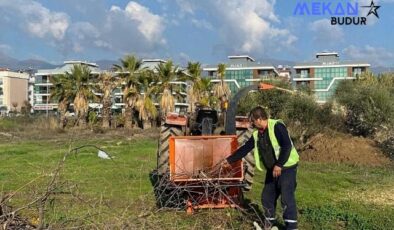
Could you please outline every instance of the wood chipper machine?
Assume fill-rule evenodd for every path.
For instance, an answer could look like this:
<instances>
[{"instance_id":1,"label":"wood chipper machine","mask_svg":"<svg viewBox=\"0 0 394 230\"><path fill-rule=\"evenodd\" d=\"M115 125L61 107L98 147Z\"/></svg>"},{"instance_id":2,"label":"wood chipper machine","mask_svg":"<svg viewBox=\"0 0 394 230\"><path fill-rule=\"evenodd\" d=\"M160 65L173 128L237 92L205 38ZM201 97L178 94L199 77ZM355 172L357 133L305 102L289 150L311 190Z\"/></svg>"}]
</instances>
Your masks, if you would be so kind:
<instances>
[{"instance_id":1,"label":"wood chipper machine","mask_svg":"<svg viewBox=\"0 0 394 230\"><path fill-rule=\"evenodd\" d=\"M206 208L213 208L236 207L241 205L243 191L250 189L253 182L254 168L255 164L253 154L249 153L243 161L236 162L228 169L220 168L220 162L231 154L251 136L252 132L248 117L235 116L238 100L253 90L274 88L267 84L247 86L240 90L232 99L226 112L225 127L220 127L218 112L210 108L197 108L195 112L189 116L172 113L168 114L161 126L157 157L157 172L158 178L155 188L155 192L158 204L161 208L171 208L186 209L189 214L197 209Z\"/></svg>"}]
</instances>

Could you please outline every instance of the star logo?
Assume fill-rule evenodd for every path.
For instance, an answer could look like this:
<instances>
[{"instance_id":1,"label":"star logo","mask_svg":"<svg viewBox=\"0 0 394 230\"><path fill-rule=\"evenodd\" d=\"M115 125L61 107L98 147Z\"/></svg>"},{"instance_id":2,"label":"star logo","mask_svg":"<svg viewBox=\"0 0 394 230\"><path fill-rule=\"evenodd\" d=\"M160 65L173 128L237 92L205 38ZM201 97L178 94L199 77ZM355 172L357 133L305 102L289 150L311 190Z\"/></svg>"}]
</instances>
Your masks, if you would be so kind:
<instances>
[{"instance_id":1,"label":"star logo","mask_svg":"<svg viewBox=\"0 0 394 230\"><path fill-rule=\"evenodd\" d=\"M364 7L369 7L370 9L367 15L368 17L370 14L374 14L378 19L379 17L377 11L381 6L376 6L373 1L374 0L372 0L370 5L368 6L361 6Z\"/></svg>"}]
</instances>

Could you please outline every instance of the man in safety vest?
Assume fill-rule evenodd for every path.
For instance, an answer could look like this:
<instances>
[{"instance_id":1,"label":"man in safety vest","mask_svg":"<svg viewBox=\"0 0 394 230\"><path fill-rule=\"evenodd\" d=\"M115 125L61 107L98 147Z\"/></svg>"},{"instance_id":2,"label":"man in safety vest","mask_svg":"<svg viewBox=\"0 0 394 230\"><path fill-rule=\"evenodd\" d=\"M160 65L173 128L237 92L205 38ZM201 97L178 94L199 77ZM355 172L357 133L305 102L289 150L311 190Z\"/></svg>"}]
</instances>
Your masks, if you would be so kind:
<instances>
[{"instance_id":1,"label":"man in safety vest","mask_svg":"<svg viewBox=\"0 0 394 230\"><path fill-rule=\"evenodd\" d=\"M281 202L283 210L283 218L286 225L286 229L297 229L297 210L295 197L296 181L297 165L299 160L299 156L292 142L284 123L280 120L269 119L266 111L261 107L256 107L250 113L250 119L255 128L252 137L232 155L227 158L227 161L224 161L224 167L229 167L230 164L242 159L253 149L256 166L258 170L263 171L259 163L262 162L266 170L265 185L262 192L262 203L264 210L266 223L272 225L276 225L275 211L277 199L281 195Z\"/></svg>"}]
</instances>

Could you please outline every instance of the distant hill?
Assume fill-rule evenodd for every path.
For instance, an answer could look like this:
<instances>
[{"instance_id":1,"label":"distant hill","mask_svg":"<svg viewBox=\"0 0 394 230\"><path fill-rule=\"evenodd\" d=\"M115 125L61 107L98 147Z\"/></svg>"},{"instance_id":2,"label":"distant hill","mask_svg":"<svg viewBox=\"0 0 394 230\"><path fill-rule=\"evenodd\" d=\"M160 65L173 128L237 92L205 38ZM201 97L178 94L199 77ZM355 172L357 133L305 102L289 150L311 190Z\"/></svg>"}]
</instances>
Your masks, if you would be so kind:
<instances>
[{"instance_id":1,"label":"distant hill","mask_svg":"<svg viewBox=\"0 0 394 230\"><path fill-rule=\"evenodd\" d=\"M8 56L0 52L0 68L13 68L10 66L15 66L15 65L18 61L18 60Z\"/></svg>"},{"instance_id":2,"label":"distant hill","mask_svg":"<svg viewBox=\"0 0 394 230\"><path fill-rule=\"evenodd\" d=\"M52 69L58 67L58 65L54 65L46 62L44 61L32 59L28 59L26 60L18 61L15 67L17 69L29 69L27 68L36 69Z\"/></svg>"},{"instance_id":3,"label":"distant hill","mask_svg":"<svg viewBox=\"0 0 394 230\"><path fill-rule=\"evenodd\" d=\"M3 68L8 68L12 70L33 69L49 69L56 68L57 66L44 61L34 59L20 60L13 58L4 54L0 53L0 67Z\"/></svg>"},{"instance_id":4,"label":"distant hill","mask_svg":"<svg viewBox=\"0 0 394 230\"><path fill-rule=\"evenodd\" d=\"M45 61L35 59L19 60L9 56L2 53L0 53L0 68L8 68L12 70L20 70L31 69L35 70L40 69L52 69L60 66L62 65L54 65L49 63ZM105 70L109 70L112 68L113 64L119 64L119 61L109 60L100 60L96 61L91 61L99 65L100 69Z\"/></svg>"}]
</instances>

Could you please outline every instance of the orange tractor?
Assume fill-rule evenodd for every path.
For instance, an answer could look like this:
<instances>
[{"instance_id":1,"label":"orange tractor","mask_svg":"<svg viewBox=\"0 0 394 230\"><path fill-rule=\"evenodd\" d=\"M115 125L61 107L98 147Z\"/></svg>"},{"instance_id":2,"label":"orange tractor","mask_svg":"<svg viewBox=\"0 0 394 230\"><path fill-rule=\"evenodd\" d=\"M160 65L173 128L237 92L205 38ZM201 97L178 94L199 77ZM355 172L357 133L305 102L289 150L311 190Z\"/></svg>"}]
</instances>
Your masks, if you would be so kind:
<instances>
[{"instance_id":1,"label":"orange tractor","mask_svg":"<svg viewBox=\"0 0 394 230\"><path fill-rule=\"evenodd\" d=\"M197 108L194 114L189 116L172 113L168 115L161 126L159 144L158 142L157 163L158 183L155 190L159 207L184 208L191 214L194 209L209 208L238 207L242 201L242 192L250 189L253 182L255 164L253 154L249 153L244 160L234 163L230 169L220 169L220 162L235 151L238 147L248 140L252 133L248 117L240 117L235 115L238 101L249 92L253 90L262 90L275 88L274 86L265 84L247 86L240 90L232 99L226 112L226 118L224 127L220 126L218 111L208 108Z\"/></svg>"}]
</instances>

